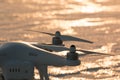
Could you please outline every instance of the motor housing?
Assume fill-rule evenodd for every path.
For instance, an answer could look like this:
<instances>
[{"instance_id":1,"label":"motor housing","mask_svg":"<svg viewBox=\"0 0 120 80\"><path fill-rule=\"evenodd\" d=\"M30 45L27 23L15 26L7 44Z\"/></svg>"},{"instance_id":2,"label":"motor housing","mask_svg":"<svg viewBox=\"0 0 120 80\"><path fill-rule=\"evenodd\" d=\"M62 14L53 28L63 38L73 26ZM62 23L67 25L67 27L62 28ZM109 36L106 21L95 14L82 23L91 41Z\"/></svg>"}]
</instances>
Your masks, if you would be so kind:
<instances>
[{"instance_id":1,"label":"motor housing","mask_svg":"<svg viewBox=\"0 0 120 80\"><path fill-rule=\"evenodd\" d=\"M53 45L62 45L63 43L63 42L60 37L55 37L57 36L53 37L52 42Z\"/></svg>"}]
</instances>

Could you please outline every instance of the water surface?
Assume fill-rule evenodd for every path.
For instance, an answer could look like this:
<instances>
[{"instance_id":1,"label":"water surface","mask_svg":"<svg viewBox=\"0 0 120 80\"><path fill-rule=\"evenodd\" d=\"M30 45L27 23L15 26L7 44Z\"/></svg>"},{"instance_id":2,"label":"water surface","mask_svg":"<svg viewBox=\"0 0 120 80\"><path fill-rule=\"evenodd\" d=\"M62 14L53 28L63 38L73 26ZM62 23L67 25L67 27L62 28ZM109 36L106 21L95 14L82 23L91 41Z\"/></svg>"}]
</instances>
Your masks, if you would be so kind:
<instances>
[{"instance_id":1,"label":"water surface","mask_svg":"<svg viewBox=\"0 0 120 80\"><path fill-rule=\"evenodd\" d=\"M115 54L115 56L95 55L88 55L80 58L82 62L83 63L79 66L73 67L62 67L58 68L54 67L49 67L49 71L50 79L53 80L119 80L120 78L120 54L120 42L120 10L120 0L0 0L0 40L15 41L13 40L34 41L38 41L42 43L44 42L46 43L50 43L51 41L51 37L46 35L40 34L33 32L29 32L26 30L35 30L40 31L55 32L56 30L60 30L63 34L67 34L76 36L84 38L86 38L95 42L95 44L91 45L90 44L80 43L74 42L74 43L78 48L91 49L96 51L103 52L109 54ZM67 44L65 45L71 45L71 42L66 42ZM65 56L66 52L61 52L60 55L64 54ZM38 78L37 74L36 74L35 78Z\"/></svg>"}]
</instances>

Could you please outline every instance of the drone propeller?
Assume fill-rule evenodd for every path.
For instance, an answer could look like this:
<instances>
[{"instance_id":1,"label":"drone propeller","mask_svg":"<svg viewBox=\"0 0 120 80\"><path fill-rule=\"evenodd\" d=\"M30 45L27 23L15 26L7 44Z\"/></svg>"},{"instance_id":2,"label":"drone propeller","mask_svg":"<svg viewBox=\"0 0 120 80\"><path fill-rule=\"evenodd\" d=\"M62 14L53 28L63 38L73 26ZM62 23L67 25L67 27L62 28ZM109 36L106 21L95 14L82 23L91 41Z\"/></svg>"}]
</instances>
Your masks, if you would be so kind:
<instances>
[{"instance_id":1,"label":"drone propeller","mask_svg":"<svg viewBox=\"0 0 120 80\"><path fill-rule=\"evenodd\" d=\"M94 54L107 55L111 56L113 55L109 54L98 52L88 50L84 50L80 49L81 50L77 50L75 51L80 51L87 54Z\"/></svg>"},{"instance_id":2,"label":"drone propeller","mask_svg":"<svg viewBox=\"0 0 120 80\"><path fill-rule=\"evenodd\" d=\"M70 49L62 46L53 45L45 44L31 44L33 45L40 48L50 51L60 52L61 51L69 50Z\"/></svg>"},{"instance_id":3,"label":"drone propeller","mask_svg":"<svg viewBox=\"0 0 120 80\"><path fill-rule=\"evenodd\" d=\"M40 33L46 34L51 36L55 36L55 34L51 33L43 32L31 30L26 30L29 31Z\"/></svg>"},{"instance_id":4,"label":"drone propeller","mask_svg":"<svg viewBox=\"0 0 120 80\"><path fill-rule=\"evenodd\" d=\"M41 33L46 34L51 36L60 37L62 41L77 41L89 43L93 43L93 42L88 40L82 39L75 37L67 35L60 35L62 34L58 31L57 30L55 34L46 32L43 32L31 30L27 30L27 31L31 31Z\"/></svg>"},{"instance_id":5,"label":"drone propeller","mask_svg":"<svg viewBox=\"0 0 120 80\"><path fill-rule=\"evenodd\" d=\"M102 53L88 50L78 49L74 49L74 45L70 45L72 46L69 48L63 46L49 45L36 44L32 44L35 46L49 51L53 51L58 52L67 50L68 51L72 51L70 52L74 51L72 52L77 51L78 51L82 52L86 54L96 54L104 55L108 55L112 56L110 54ZM73 48L72 49L72 47L73 47Z\"/></svg>"},{"instance_id":6,"label":"drone propeller","mask_svg":"<svg viewBox=\"0 0 120 80\"><path fill-rule=\"evenodd\" d=\"M89 43L93 43L93 42L88 40L82 39L75 37L66 35L63 35L59 37L64 41L77 41Z\"/></svg>"}]
</instances>

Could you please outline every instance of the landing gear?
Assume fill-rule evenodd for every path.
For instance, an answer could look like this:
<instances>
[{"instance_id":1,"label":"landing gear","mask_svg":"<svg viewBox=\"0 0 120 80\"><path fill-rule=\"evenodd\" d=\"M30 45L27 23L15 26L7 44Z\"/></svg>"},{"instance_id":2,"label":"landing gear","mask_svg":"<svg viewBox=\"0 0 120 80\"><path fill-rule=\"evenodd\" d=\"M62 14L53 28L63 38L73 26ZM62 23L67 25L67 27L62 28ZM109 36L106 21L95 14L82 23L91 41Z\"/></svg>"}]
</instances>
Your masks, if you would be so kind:
<instances>
[{"instance_id":1,"label":"landing gear","mask_svg":"<svg viewBox=\"0 0 120 80\"><path fill-rule=\"evenodd\" d=\"M40 77L40 80L50 80L49 77L47 67L49 66L45 65L38 65L36 68L38 69Z\"/></svg>"},{"instance_id":2,"label":"landing gear","mask_svg":"<svg viewBox=\"0 0 120 80\"><path fill-rule=\"evenodd\" d=\"M5 79L3 75L4 74L0 74L1 80L5 80Z\"/></svg>"}]
</instances>

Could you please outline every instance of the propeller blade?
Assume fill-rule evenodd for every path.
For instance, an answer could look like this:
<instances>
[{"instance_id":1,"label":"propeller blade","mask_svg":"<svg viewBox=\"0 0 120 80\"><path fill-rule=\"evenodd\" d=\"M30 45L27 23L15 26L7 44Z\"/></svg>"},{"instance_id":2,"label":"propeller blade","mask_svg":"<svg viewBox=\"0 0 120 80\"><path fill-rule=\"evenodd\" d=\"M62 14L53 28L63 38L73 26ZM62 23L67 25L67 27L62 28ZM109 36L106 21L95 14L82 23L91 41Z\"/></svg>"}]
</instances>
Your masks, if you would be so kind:
<instances>
[{"instance_id":1,"label":"propeller blade","mask_svg":"<svg viewBox=\"0 0 120 80\"><path fill-rule=\"evenodd\" d=\"M46 32L37 31L31 30L26 30L29 31L40 33L46 34L51 36L55 36L55 34Z\"/></svg>"},{"instance_id":2,"label":"propeller blade","mask_svg":"<svg viewBox=\"0 0 120 80\"><path fill-rule=\"evenodd\" d=\"M40 44L32 44L35 46L39 48L45 49L45 50L58 52L68 50L69 51L71 49L63 46L50 45ZM114 55L104 53L96 52L87 50L83 50L82 49L78 50L75 51L79 51L84 53L86 54L81 54L79 55L83 56L90 54L94 54L105 55L113 56Z\"/></svg>"},{"instance_id":3,"label":"propeller blade","mask_svg":"<svg viewBox=\"0 0 120 80\"><path fill-rule=\"evenodd\" d=\"M75 51L80 51L87 54L94 54L107 55L111 55L109 54L97 52L86 50L77 50Z\"/></svg>"},{"instance_id":4,"label":"propeller blade","mask_svg":"<svg viewBox=\"0 0 120 80\"><path fill-rule=\"evenodd\" d=\"M89 43L94 43L92 41L84 40L86 39L81 39L76 37L65 35L61 35L60 38L64 41L77 41Z\"/></svg>"},{"instance_id":5,"label":"propeller blade","mask_svg":"<svg viewBox=\"0 0 120 80\"><path fill-rule=\"evenodd\" d=\"M51 44L45 43L40 43L43 45L47 45L51 46L49 45L54 46L52 45L57 46L66 46L64 44L58 45Z\"/></svg>"},{"instance_id":6,"label":"propeller blade","mask_svg":"<svg viewBox=\"0 0 120 80\"><path fill-rule=\"evenodd\" d=\"M49 51L54 51L58 52L66 50L68 50L70 49L63 46L50 45L48 44L49 45L41 44L32 44L35 46Z\"/></svg>"}]
</instances>

